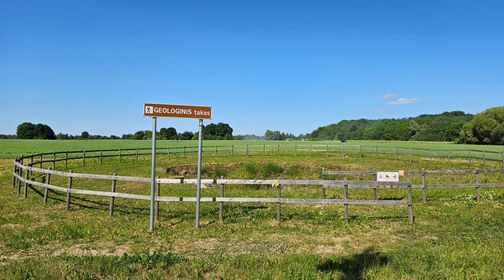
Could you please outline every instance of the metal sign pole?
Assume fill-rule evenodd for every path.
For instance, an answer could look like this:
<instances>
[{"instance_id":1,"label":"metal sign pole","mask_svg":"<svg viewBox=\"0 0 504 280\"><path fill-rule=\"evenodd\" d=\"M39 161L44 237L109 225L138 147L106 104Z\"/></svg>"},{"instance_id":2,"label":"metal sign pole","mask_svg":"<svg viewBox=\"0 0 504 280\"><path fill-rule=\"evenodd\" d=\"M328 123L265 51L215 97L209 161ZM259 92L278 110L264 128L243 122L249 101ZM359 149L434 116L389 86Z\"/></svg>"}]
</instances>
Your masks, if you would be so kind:
<instances>
[{"instance_id":1,"label":"metal sign pole","mask_svg":"<svg viewBox=\"0 0 504 280\"><path fill-rule=\"evenodd\" d=\"M157 118L153 116L152 141L152 152L151 173L151 184L150 205L150 225L149 229L151 233L154 229L154 214L155 204L156 180L156 138L157 122Z\"/></svg>"},{"instance_id":2,"label":"metal sign pole","mask_svg":"<svg viewBox=\"0 0 504 280\"><path fill-rule=\"evenodd\" d=\"M203 119L199 119L199 127L198 148L198 162L197 179L197 183L196 204L196 223L195 227L199 229L200 223L199 221L200 211L201 187L201 180L202 158L202 137Z\"/></svg>"}]
</instances>

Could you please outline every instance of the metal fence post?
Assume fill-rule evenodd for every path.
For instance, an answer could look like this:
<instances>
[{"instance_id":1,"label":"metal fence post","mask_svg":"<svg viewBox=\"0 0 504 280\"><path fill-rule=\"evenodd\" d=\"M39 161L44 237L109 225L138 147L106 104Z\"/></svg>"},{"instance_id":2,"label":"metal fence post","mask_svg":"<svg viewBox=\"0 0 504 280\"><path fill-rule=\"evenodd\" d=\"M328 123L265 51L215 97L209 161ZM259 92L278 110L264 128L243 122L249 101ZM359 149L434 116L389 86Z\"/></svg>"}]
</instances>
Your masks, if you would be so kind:
<instances>
[{"instance_id":1,"label":"metal fence post","mask_svg":"<svg viewBox=\"0 0 504 280\"><path fill-rule=\"evenodd\" d=\"M113 216L115 203L115 198L113 195L110 199L109 212L109 216ZM117 180L113 179L112 182L111 188L111 192L114 193L116 192L116 188ZM116 173L113 173L112 176L116 176Z\"/></svg>"},{"instance_id":2,"label":"metal fence post","mask_svg":"<svg viewBox=\"0 0 504 280\"><path fill-rule=\"evenodd\" d=\"M48 200L48 190L47 186L44 189L44 205L46 205ZM51 178L51 174L47 172L45 180L45 184L48 185L50 185ZM49 171L51 171L51 168L49 168Z\"/></svg>"},{"instance_id":3,"label":"metal fence post","mask_svg":"<svg viewBox=\"0 0 504 280\"><path fill-rule=\"evenodd\" d=\"M73 179L74 178L70 175L68 178L67 196L66 199L66 210L70 210L71 198L71 194L70 190L72 189ZM72 173L73 171L71 170L68 172Z\"/></svg>"}]
</instances>

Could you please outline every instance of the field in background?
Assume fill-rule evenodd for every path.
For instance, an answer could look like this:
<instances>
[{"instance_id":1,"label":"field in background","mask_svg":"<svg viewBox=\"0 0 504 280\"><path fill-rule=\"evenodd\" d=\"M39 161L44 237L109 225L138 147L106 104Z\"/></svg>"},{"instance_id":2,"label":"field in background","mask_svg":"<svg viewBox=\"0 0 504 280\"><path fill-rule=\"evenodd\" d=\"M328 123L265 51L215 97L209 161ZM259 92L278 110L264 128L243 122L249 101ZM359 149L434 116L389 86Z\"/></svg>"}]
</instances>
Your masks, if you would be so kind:
<instances>
[{"instance_id":1,"label":"field in background","mask_svg":"<svg viewBox=\"0 0 504 280\"><path fill-rule=\"evenodd\" d=\"M19 140L0 140L0 158L11 159L24 155L46 152L81 150L128 148L149 148L151 144L151 140ZM444 149L450 149L465 150L469 149L504 152L504 146L492 145L470 145L439 142L421 142L389 141L350 141L343 143L336 141L235 141L237 140L225 141L208 140L204 142L204 146L209 147L213 146L250 145L266 145L270 147L293 145L311 145L315 146L326 145L336 145L341 144L352 150L358 150L358 145L373 147L393 147L397 146L419 148ZM197 141L176 141L158 140L158 148L188 146L197 146Z\"/></svg>"},{"instance_id":2,"label":"field in background","mask_svg":"<svg viewBox=\"0 0 504 280\"><path fill-rule=\"evenodd\" d=\"M21 278L50 279L66 277L80 279L127 278L182 278L313 279L466 279L470 278L495 279L504 274L504 189L482 189L482 202L474 202L474 188L454 190L430 189L428 204L421 204L421 190L414 190L416 225L408 225L405 207L350 206L350 225L344 225L341 205L282 205L282 223L275 222L275 204L225 204L223 225L218 222L218 204L202 203L202 228L194 231L194 203L162 203L160 219L156 233L148 233L148 202L117 199L115 217L108 217L108 199L74 195L71 211L65 211L65 195L52 193L48 205L43 205L42 197L31 190L26 200L11 187L12 160L0 160L0 278ZM294 153L289 152L243 155L205 153L204 177L249 178L320 178L322 167L337 169L443 169L448 161L416 157L411 164L407 155L361 155L357 153ZM149 173L149 156L141 156L137 161L135 157L105 158L102 167L97 159L89 159L85 167L81 161L70 162L68 168L75 172L145 176ZM179 166L195 166L197 156L168 156L164 154L159 156L158 175L165 177L179 176L181 172L187 172L186 177L194 177L194 169ZM237 186L228 190L227 195L274 196L275 190L268 186ZM110 182L85 179L74 179L75 188L88 188L110 191ZM284 189L285 196L319 197L321 188L306 187ZM149 184L121 182L116 186L119 192L148 193ZM195 195L193 186L163 186L161 194ZM450 182L472 182L473 176L429 176L429 183ZM405 191L384 190L379 192L380 199L404 199ZM370 198L373 193L365 190L350 190L350 198ZM453 161L450 166L455 169L473 168L467 161ZM502 181L502 175L495 174L482 177L482 182ZM217 195L218 187L203 189L203 195ZM341 190L330 190L328 198L341 198ZM53 177L52 181L64 186L68 183L64 178ZM64 171L64 163L58 162L56 168ZM488 162L498 169L500 162ZM417 183L421 177L408 178ZM264 144L253 140L251 144ZM387 146L395 143L379 143Z\"/></svg>"}]
</instances>

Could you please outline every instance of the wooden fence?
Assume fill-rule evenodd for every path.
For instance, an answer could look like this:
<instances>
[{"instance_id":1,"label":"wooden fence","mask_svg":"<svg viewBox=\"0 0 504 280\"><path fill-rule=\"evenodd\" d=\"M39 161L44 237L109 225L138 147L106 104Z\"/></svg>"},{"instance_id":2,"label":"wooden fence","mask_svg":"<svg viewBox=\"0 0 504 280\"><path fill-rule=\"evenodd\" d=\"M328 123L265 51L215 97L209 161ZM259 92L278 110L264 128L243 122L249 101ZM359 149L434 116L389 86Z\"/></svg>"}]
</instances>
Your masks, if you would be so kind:
<instances>
[{"instance_id":1,"label":"wooden fence","mask_svg":"<svg viewBox=\"0 0 504 280\"><path fill-rule=\"evenodd\" d=\"M490 183L480 183L480 175L486 173L504 173L504 170L498 169L476 169L472 170L404 170L404 176L408 176L421 175L422 179L422 185L415 184L411 186L414 188L418 188L422 189L422 197L423 203L427 203L427 190L430 188L443 188L447 189L460 188L475 188L475 199L479 202L481 198L480 192L480 188L484 187L487 188L497 188L504 187L504 182ZM474 175L474 183L470 184L429 184L427 178L428 174L445 175L450 175L454 174L463 175ZM351 171L333 171L324 169L322 172L322 176L335 175L371 176L376 176L378 171L355 170ZM375 191L375 197L376 195L376 189Z\"/></svg>"},{"instance_id":2,"label":"wooden fence","mask_svg":"<svg viewBox=\"0 0 504 280\"><path fill-rule=\"evenodd\" d=\"M281 221L281 204L336 204L343 205L344 210L343 215L344 219L348 224L349 214L349 205L402 205L407 206L409 223L414 223L412 192L412 186L410 182L388 182L333 180L290 180L286 179L269 180L222 179L206 179L201 181L203 185L220 185L220 197L202 197L200 202L208 202L219 203L219 220L223 220L223 203L276 203L276 219ZM70 210L72 194L106 197L110 197L109 214L113 216L115 200L117 198L141 200L151 200L149 195L122 193L116 192L117 181L149 183L151 178L110 175L88 174L58 171L51 169L45 169L22 164L22 162L15 160L13 176L13 187L18 187L18 194L23 189L24 198L27 198L29 189L40 187L44 189L44 204L48 199L48 190L66 193L66 209ZM372 188L382 188L387 189L392 188L405 189L407 193L407 200L357 200L349 198L349 189L369 189ZM277 188L277 197L225 197L225 185L270 185ZM196 202L196 197L159 196L161 184L196 184L196 179L182 179L162 178L158 177L156 181L158 186L155 199L156 203L156 217L159 217L159 202ZM282 186L321 186L323 192L323 198L292 198L282 197ZM77 189L73 187L73 178L105 180L111 181L111 192ZM325 188L334 188L343 189L343 199L326 199L325 194ZM67 177L67 186L58 186L50 184L52 176ZM44 182L38 182L33 179L33 172L44 174Z\"/></svg>"},{"instance_id":3,"label":"wooden fence","mask_svg":"<svg viewBox=\"0 0 504 280\"><path fill-rule=\"evenodd\" d=\"M400 146L374 146L370 145L324 144L254 144L234 145L225 145L203 146L203 154L242 154L249 155L255 153L292 152L315 152L331 154L332 153L339 153L344 156L347 153L354 153L362 156L366 155L371 156L390 155L394 156L397 161L400 155L405 156L409 162L413 162L414 157L424 157L431 161L435 158L446 159L449 165L455 160L465 160L472 164L480 163L485 167L488 162L499 162L504 171L504 152L473 149L437 149L419 148ZM85 167L88 159L98 159L102 165L104 158L116 157L120 162L125 157L134 157L137 159L141 156L146 156L151 154L151 148L131 148L123 149L119 148L117 149L84 150L82 151L62 151L46 153L39 153L21 157L17 159L24 162L28 159L30 165L39 165L41 168L44 163L51 163L54 170L57 162L64 162L67 169L69 160L80 160ZM157 155L182 155L197 154L198 146L179 146L177 147L162 147L156 149Z\"/></svg>"}]
</instances>

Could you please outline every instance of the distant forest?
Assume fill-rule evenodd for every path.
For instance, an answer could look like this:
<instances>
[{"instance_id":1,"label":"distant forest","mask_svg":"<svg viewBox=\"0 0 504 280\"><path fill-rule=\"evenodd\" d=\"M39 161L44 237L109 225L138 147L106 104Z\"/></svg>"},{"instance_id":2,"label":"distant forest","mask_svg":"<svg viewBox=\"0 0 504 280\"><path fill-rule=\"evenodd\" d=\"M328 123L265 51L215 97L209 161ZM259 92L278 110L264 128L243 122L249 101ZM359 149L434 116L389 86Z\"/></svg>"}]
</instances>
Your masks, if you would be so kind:
<instances>
[{"instance_id":1,"label":"distant forest","mask_svg":"<svg viewBox=\"0 0 504 280\"><path fill-rule=\"evenodd\" d=\"M452 142L459 139L461 131L465 124L469 122L473 119L474 115L465 113L461 111L454 111L430 115L426 114L415 117L396 119L388 119L370 120L366 119L352 120L343 120L338 123L320 127L310 134L310 139L317 140L339 140L343 141L350 140L400 140L407 141L411 140L420 141L448 141Z\"/></svg>"},{"instance_id":2,"label":"distant forest","mask_svg":"<svg viewBox=\"0 0 504 280\"><path fill-rule=\"evenodd\" d=\"M413 141L443 141L473 144L489 144L504 145L504 106L488 109L475 115L465 113L461 111L446 112L439 114L426 114L414 117L395 119L387 119L371 120L367 119L349 120L344 120L334 124L320 127L311 133L296 136L291 133L267 130L263 136L249 135L233 135L233 128L227 123L210 123L203 128L203 138L209 140L309 140L338 140L342 141L353 140L390 140ZM112 135L111 136L91 135L85 131L78 135L71 135L59 133L56 135L48 125L25 122L18 126L16 135L0 135L0 139L122 139L144 140L153 138L151 131L138 131L133 134L125 134L120 137ZM186 131L182 133L177 132L174 127L160 129L157 139L168 140L194 140L198 138L198 133Z\"/></svg>"}]
</instances>

